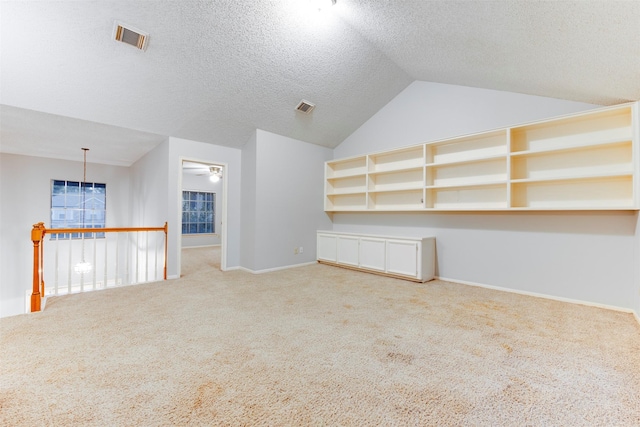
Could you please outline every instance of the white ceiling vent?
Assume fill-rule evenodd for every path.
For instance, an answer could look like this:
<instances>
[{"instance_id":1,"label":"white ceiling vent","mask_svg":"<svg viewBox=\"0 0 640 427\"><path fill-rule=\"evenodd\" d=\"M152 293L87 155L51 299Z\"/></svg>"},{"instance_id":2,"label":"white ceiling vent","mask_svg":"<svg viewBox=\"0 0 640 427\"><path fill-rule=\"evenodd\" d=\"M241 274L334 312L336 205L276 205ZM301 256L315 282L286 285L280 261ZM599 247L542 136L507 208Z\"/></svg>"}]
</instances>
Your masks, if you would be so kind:
<instances>
[{"instance_id":1,"label":"white ceiling vent","mask_svg":"<svg viewBox=\"0 0 640 427\"><path fill-rule=\"evenodd\" d=\"M130 26L117 22L116 21L114 29L114 39L123 43L128 44L137 48L144 51L147 46L149 34L138 30Z\"/></svg>"},{"instance_id":2,"label":"white ceiling vent","mask_svg":"<svg viewBox=\"0 0 640 427\"><path fill-rule=\"evenodd\" d=\"M310 114L315 107L315 104L312 103L303 99L300 102L296 107L296 110L302 113L306 114Z\"/></svg>"}]
</instances>

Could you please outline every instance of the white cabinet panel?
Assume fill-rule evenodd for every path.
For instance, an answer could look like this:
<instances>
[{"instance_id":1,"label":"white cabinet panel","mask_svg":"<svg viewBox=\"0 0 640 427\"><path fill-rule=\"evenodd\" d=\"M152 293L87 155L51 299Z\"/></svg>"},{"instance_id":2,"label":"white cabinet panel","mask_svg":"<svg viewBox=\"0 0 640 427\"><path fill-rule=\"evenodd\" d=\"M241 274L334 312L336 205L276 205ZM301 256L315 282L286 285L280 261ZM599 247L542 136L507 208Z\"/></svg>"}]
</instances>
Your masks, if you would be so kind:
<instances>
[{"instance_id":1,"label":"white cabinet panel","mask_svg":"<svg viewBox=\"0 0 640 427\"><path fill-rule=\"evenodd\" d=\"M386 239L361 237L360 240L359 264L361 268L365 268L374 270L385 271L386 255Z\"/></svg>"},{"instance_id":2,"label":"white cabinet panel","mask_svg":"<svg viewBox=\"0 0 640 427\"><path fill-rule=\"evenodd\" d=\"M395 240L387 240L387 253L386 272L390 273L418 277L418 249L418 242L413 241Z\"/></svg>"},{"instance_id":3,"label":"white cabinet panel","mask_svg":"<svg viewBox=\"0 0 640 427\"><path fill-rule=\"evenodd\" d=\"M359 266L359 238L351 236L342 236L338 235L337 238L337 262L347 265L356 267Z\"/></svg>"},{"instance_id":4,"label":"white cabinet panel","mask_svg":"<svg viewBox=\"0 0 640 427\"><path fill-rule=\"evenodd\" d=\"M317 234L317 258L320 260L335 262L337 261L337 236L335 235Z\"/></svg>"}]
</instances>

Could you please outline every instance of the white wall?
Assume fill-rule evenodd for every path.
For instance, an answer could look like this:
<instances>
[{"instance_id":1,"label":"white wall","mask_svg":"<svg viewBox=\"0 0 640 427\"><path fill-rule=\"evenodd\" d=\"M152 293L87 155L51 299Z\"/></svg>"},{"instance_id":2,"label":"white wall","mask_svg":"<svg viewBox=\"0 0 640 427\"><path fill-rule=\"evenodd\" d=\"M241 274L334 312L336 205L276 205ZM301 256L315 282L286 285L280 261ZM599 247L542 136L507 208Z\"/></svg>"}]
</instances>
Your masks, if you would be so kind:
<instances>
[{"instance_id":1,"label":"white wall","mask_svg":"<svg viewBox=\"0 0 640 427\"><path fill-rule=\"evenodd\" d=\"M485 131L517 124L599 107L594 105L514 93L419 81L415 81L378 112L369 120L339 145L334 151L335 158L339 158L417 144L462 135Z\"/></svg>"},{"instance_id":2,"label":"white wall","mask_svg":"<svg viewBox=\"0 0 640 427\"><path fill-rule=\"evenodd\" d=\"M0 154L0 317L24 313L26 291L32 288L33 245L30 240L32 225L38 222L44 222L46 226L50 226L51 179L83 181L83 161L69 161L9 154ZM129 191L130 179L129 168L87 163L87 181L107 184L107 209L106 226L111 227L123 227L129 225ZM82 153L78 149L78 157L82 160Z\"/></svg>"},{"instance_id":3,"label":"white wall","mask_svg":"<svg viewBox=\"0 0 640 427\"><path fill-rule=\"evenodd\" d=\"M638 310L637 260L639 256L636 230L638 212L548 212L534 213L513 212L509 213L402 213L394 214L372 213L363 214L349 213L334 214L333 229L337 231L400 235L435 236L437 245L437 275L446 278L619 307ZM595 106L567 101L480 89L423 82L414 82L334 150L336 158L372 152L496 128L589 109Z\"/></svg>"},{"instance_id":4,"label":"white wall","mask_svg":"<svg viewBox=\"0 0 640 427\"><path fill-rule=\"evenodd\" d=\"M261 130L257 130L255 160L255 180L251 182L243 182L243 190L248 192L251 187L255 187L255 196L252 201L248 193L243 210L250 209L254 204L255 225L243 223L243 232L245 227L247 231L243 236L243 250L254 250L253 264L242 267L257 271L311 262L316 259L316 230L330 228L331 224L328 216L323 211L323 189L324 161L331 159L332 150ZM253 163L253 147L251 142L243 159ZM294 254L294 247L304 247L303 254ZM247 172L245 176L249 179L254 178ZM245 220L252 221L250 214Z\"/></svg>"},{"instance_id":5,"label":"white wall","mask_svg":"<svg viewBox=\"0 0 640 427\"><path fill-rule=\"evenodd\" d=\"M222 180L214 183L210 179L208 175L199 176L183 172L182 177L182 191L198 191L215 193L215 234L206 234L182 235L182 248L220 245L221 215L221 209L223 201L223 184Z\"/></svg>"},{"instance_id":6,"label":"white wall","mask_svg":"<svg viewBox=\"0 0 640 427\"><path fill-rule=\"evenodd\" d=\"M182 160L192 160L207 163L226 165L225 174L227 194L227 235L226 260L227 268L238 267L240 263L240 222L241 174L241 150L194 141L171 137L169 141L168 164L168 185L165 193L168 203L169 233L168 277L175 277L179 275L180 268L178 264L179 256L181 228L181 186Z\"/></svg>"},{"instance_id":7,"label":"white wall","mask_svg":"<svg viewBox=\"0 0 640 427\"><path fill-rule=\"evenodd\" d=\"M168 164L169 142L165 141L149 152L130 167L131 179L131 218L129 226L133 227L140 226L152 227L161 226L168 221L168 207L166 193L168 185ZM170 229L175 228L175 224L169 224Z\"/></svg>"},{"instance_id":8,"label":"white wall","mask_svg":"<svg viewBox=\"0 0 640 427\"><path fill-rule=\"evenodd\" d=\"M242 172L241 218L242 229L241 236L241 266L250 270L255 270L255 249L254 244L255 240L256 220L256 196L257 192L256 188L257 182L256 168L257 144L257 132L255 132L243 147L241 157L243 167Z\"/></svg>"}]
</instances>

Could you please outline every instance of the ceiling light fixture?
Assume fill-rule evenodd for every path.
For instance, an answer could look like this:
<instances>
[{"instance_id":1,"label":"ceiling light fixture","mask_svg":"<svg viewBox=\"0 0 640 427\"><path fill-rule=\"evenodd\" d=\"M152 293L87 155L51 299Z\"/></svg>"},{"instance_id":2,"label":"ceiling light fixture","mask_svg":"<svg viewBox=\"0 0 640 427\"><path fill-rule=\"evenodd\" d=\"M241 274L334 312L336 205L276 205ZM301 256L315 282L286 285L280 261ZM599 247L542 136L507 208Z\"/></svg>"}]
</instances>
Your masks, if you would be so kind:
<instances>
[{"instance_id":1,"label":"ceiling light fixture","mask_svg":"<svg viewBox=\"0 0 640 427\"><path fill-rule=\"evenodd\" d=\"M319 10L317 11L322 11L327 9L336 4L336 0L309 0L311 3L313 8Z\"/></svg>"},{"instance_id":2,"label":"ceiling light fixture","mask_svg":"<svg viewBox=\"0 0 640 427\"><path fill-rule=\"evenodd\" d=\"M82 148L83 152L84 162L84 166L83 181L80 188L81 189L82 205L82 228L85 228L86 195L86 157L88 148ZM85 241L84 243L85 236L82 232L82 260L74 266L74 271L78 274L84 275L92 270L92 264L86 261L85 260L85 249L84 251Z\"/></svg>"},{"instance_id":3,"label":"ceiling light fixture","mask_svg":"<svg viewBox=\"0 0 640 427\"><path fill-rule=\"evenodd\" d=\"M210 181L215 183L220 181L222 177L222 168L216 166L212 166L208 169L210 169L210 178L209 176Z\"/></svg>"}]
</instances>

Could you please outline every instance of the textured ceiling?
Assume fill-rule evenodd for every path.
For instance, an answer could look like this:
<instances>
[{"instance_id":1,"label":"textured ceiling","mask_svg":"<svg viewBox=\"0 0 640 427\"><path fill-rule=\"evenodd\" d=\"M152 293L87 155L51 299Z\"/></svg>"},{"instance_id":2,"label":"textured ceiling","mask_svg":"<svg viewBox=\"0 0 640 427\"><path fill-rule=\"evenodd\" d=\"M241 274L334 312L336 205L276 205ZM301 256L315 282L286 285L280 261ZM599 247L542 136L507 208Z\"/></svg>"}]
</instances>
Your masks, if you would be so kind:
<instances>
[{"instance_id":1,"label":"textured ceiling","mask_svg":"<svg viewBox=\"0 0 640 427\"><path fill-rule=\"evenodd\" d=\"M339 0L336 6L320 13L307 7L308 0L108 1L0 1L1 50L0 101L0 151L77 159L80 147L89 145L96 162L130 165L148 150L170 136L240 148L257 128L328 147L336 146L415 79L561 98L597 104L612 104L640 98L640 1L505 1ZM150 34L148 49L144 52L111 40L115 20L134 26ZM318 105L309 117L293 111L302 97Z\"/></svg>"}]
</instances>

